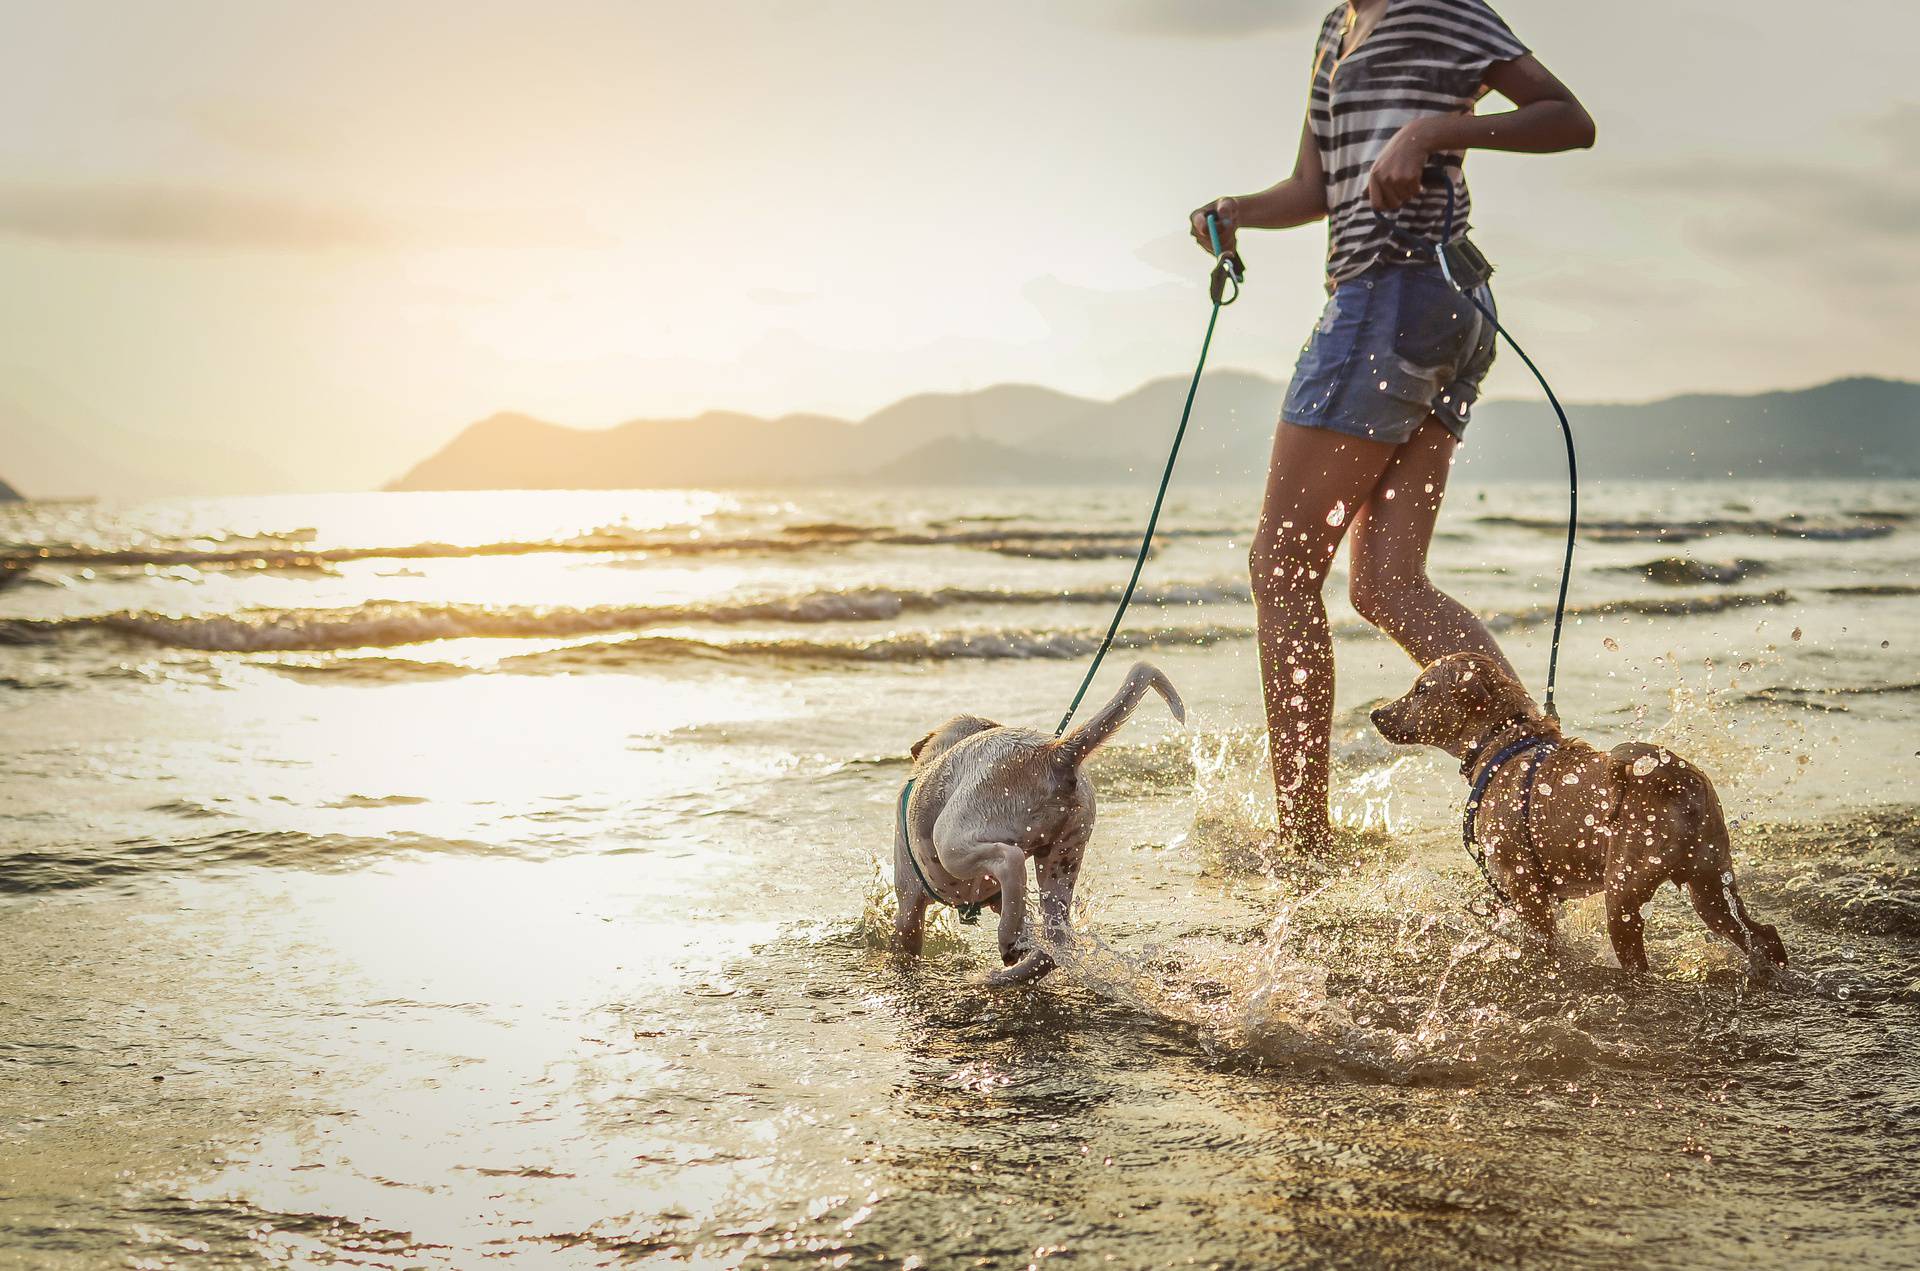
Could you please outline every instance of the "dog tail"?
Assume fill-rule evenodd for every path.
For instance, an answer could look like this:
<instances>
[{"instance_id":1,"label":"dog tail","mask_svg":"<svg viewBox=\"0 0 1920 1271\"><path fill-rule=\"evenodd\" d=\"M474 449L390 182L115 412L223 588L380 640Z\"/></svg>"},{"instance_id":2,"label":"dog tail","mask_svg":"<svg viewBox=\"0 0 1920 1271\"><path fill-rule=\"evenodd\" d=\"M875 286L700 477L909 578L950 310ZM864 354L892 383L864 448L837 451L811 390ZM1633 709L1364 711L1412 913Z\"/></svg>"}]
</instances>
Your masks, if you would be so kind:
<instances>
[{"instance_id":1,"label":"dog tail","mask_svg":"<svg viewBox=\"0 0 1920 1271\"><path fill-rule=\"evenodd\" d=\"M1130 669L1119 691L1090 718L1055 744L1055 754L1077 769L1092 752L1107 740L1126 722L1149 689L1156 691L1166 702L1176 721L1185 722L1185 708L1177 692L1163 673L1148 663L1139 662Z\"/></svg>"}]
</instances>

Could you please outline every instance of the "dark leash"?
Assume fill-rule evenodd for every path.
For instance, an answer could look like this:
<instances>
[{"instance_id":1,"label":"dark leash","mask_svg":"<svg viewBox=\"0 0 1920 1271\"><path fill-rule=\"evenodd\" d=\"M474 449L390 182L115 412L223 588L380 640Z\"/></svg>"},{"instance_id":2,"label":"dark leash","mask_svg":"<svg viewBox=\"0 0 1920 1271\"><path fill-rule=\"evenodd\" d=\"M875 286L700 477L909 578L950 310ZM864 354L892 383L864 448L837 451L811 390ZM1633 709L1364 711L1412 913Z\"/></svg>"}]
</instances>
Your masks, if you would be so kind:
<instances>
[{"instance_id":1,"label":"dark leash","mask_svg":"<svg viewBox=\"0 0 1920 1271\"><path fill-rule=\"evenodd\" d=\"M1212 308L1197 362L1133 569L1109 626L1071 702L1057 726L1055 736L1063 735L1085 696L1113 642L1136 589L1144 567L1187 428L1221 309L1237 300L1246 269L1236 250L1222 250L1216 214L1209 212L1206 219L1215 261L1209 288Z\"/></svg>"},{"instance_id":2,"label":"dark leash","mask_svg":"<svg viewBox=\"0 0 1920 1271\"><path fill-rule=\"evenodd\" d=\"M1442 156L1423 171L1423 186L1445 186L1446 204L1442 236L1438 242L1424 238L1400 227L1394 218L1382 213L1374 213L1393 239L1409 246L1411 252L1435 258L1447 282L1478 310L1536 378L1557 417L1565 445L1569 484L1569 500L1565 545L1554 616L1543 707L1549 718L1558 719L1555 697L1557 668L1577 532L1578 514L1578 475L1574 436L1568 416L1545 375L1489 308L1473 293L1484 286L1492 296L1489 281L1493 266L1464 235L1456 240L1453 234L1456 200L1454 184L1446 169L1461 167L1457 156Z\"/></svg>"},{"instance_id":3,"label":"dark leash","mask_svg":"<svg viewBox=\"0 0 1920 1271\"><path fill-rule=\"evenodd\" d=\"M1189 422L1221 309L1237 301L1246 268L1236 250L1223 250L1216 214L1208 213L1207 222L1215 263L1208 288L1212 306L1201 348L1136 559L1109 626L1071 702L1056 728L1056 736L1063 735L1083 700L1115 638L1138 585L1153 539ZM942 897L929 880L914 853L906 822L907 802L914 783L910 778L901 792L898 808L899 829L904 838L908 860L929 897L956 910L961 923L975 924L987 901L959 904Z\"/></svg>"}]
</instances>

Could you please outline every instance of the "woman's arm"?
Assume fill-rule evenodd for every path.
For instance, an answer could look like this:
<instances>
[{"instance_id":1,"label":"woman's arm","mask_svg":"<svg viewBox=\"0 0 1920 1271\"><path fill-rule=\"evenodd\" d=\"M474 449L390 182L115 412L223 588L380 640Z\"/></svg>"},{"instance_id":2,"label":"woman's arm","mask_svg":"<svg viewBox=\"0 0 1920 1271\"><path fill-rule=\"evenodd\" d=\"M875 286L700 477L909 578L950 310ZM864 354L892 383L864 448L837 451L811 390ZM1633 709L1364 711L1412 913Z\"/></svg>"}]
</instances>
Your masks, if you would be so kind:
<instances>
[{"instance_id":1,"label":"woman's arm","mask_svg":"<svg viewBox=\"0 0 1920 1271\"><path fill-rule=\"evenodd\" d=\"M1289 177L1262 191L1249 195L1223 197L1192 212L1190 220L1194 239L1211 253L1212 247L1206 224L1207 213L1215 213L1220 225L1222 250L1234 249L1237 228L1285 229L1323 219L1327 214L1322 164L1308 121L1303 126L1294 171Z\"/></svg>"},{"instance_id":2,"label":"woman's arm","mask_svg":"<svg viewBox=\"0 0 1920 1271\"><path fill-rule=\"evenodd\" d=\"M1491 115L1457 114L1425 116L1406 125L1391 139L1374 164L1369 181L1370 202L1379 211L1392 211L1419 193L1422 173L1431 154L1478 148L1533 153L1552 153L1593 146L1596 133L1594 122L1570 90L1531 55L1490 66L1483 82L1513 102L1515 110Z\"/></svg>"}]
</instances>

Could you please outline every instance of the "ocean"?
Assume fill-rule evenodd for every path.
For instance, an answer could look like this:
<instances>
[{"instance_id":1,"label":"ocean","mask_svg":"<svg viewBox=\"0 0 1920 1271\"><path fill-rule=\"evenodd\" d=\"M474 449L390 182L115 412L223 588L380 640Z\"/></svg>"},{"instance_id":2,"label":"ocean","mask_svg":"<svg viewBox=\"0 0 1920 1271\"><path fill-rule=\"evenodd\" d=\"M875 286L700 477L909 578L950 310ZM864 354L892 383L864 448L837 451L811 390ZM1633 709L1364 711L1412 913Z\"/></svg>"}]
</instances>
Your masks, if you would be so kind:
<instances>
[{"instance_id":1,"label":"ocean","mask_svg":"<svg viewBox=\"0 0 1920 1271\"><path fill-rule=\"evenodd\" d=\"M1714 776L1731 817L1744 896L1787 942L1793 969L1765 977L1708 935L1671 888L1649 908L1651 975L1614 967L1597 901L1568 905L1549 951L1491 912L1458 837L1464 785L1447 756L1384 744L1365 712L1411 683L1412 664L1350 613L1336 569L1335 852L1307 860L1273 847L1245 566L1252 491L1177 487L1123 639L1092 692L1102 699L1135 657L1164 668L1190 706L1182 728L1152 699L1091 767L1102 809L1063 966L1033 989L990 990L991 934L938 916L918 965L888 957L892 813L913 740L959 711L1050 729L1072 692L1125 579L1151 490L1076 489L408 494L0 505L0 1265L25 1267L1192 1266L1910 1266L1920 1257L1920 731L1920 484L1619 484L1588 489L1559 694L1570 732L1671 743ZM1435 542L1435 578L1488 620L1537 692L1544 672L1565 490L1496 484L1453 491Z\"/></svg>"}]
</instances>

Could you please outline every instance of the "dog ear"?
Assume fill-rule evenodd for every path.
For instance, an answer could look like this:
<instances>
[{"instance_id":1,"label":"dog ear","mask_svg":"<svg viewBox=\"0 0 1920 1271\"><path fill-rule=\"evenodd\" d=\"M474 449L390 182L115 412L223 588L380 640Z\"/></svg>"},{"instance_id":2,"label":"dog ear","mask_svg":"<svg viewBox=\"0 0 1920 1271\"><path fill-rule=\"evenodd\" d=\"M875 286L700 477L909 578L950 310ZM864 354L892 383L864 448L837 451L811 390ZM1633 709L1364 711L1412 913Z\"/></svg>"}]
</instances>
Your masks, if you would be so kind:
<instances>
[{"instance_id":1,"label":"dog ear","mask_svg":"<svg viewBox=\"0 0 1920 1271\"><path fill-rule=\"evenodd\" d=\"M1501 716L1516 716L1526 719L1541 733L1558 733L1557 727L1539 709L1524 686L1493 659L1477 654L1468 654L1463 657L1469 668L1462 672L1461 695L1476 708Z\"/></svg>"},{"instance_id":2,"label":"dog ear","mask_svg":"<svg viewBox=\"0 0 1920 1271\"><path fill-rule=\"evenodd\" d=\"M1453 669L1453 682L1460 705L1470 708L1491 710L1498 705L1501 694L1501 681L1505 678L1493 662L1482 655L1468 653L1457 655Z\"/></svg>"},{"instance_id":3,"label":"dog ear","mask_svg":"<svg viewBox=\"0 0 1920 1271\"><path fill-rule=\"evenodd\" d=\"M910 747L910 757L916 759L927 744L933 740L936 735L936 732L930 732Z\"/></svg>"}]
</instances>

